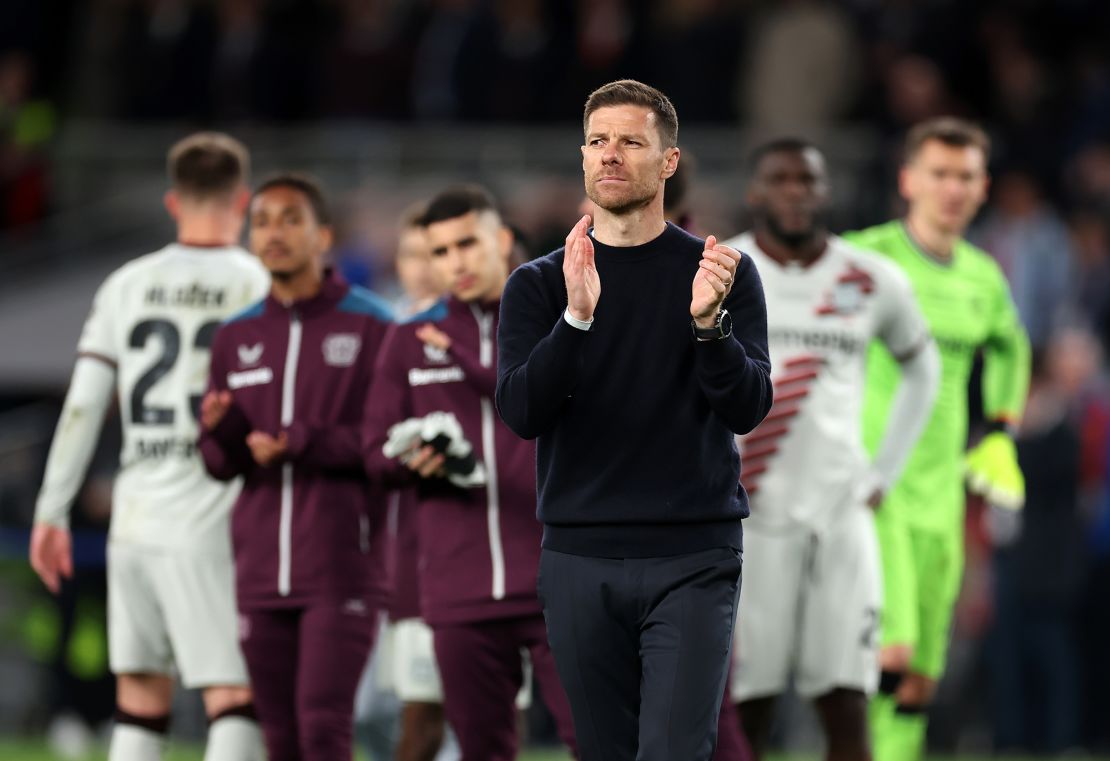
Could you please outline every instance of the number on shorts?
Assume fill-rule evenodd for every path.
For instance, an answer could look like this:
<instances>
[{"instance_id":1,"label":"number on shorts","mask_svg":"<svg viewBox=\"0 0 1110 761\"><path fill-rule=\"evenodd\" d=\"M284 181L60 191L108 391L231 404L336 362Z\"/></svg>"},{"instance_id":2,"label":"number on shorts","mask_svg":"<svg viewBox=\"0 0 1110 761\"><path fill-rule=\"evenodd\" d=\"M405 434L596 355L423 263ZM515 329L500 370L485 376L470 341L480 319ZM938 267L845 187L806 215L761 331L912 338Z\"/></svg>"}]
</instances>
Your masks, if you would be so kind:
<instances>
[{"instance_id":1,"label":"number on shorts","mask_svg":"<svg viewBox=\"0 0 1110 761\"><path fill-rule=\"evenodd\" d=\"M878 608L867 608L864 612L864 626L862 631L860 643L863 648L868 649L873 649L877 646L876 639L879 630L880 614Z\"/></svg>"}]
</instances>

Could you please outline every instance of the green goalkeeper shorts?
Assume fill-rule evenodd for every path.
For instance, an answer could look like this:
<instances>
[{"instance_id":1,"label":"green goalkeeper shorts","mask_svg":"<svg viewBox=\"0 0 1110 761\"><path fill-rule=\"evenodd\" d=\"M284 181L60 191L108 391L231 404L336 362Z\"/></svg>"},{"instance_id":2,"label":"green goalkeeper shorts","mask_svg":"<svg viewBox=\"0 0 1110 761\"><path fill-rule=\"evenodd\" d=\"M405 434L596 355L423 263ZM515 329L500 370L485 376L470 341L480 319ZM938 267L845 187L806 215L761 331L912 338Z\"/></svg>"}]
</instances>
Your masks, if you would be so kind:
<instances>
[{"instance_id":1,"label":"green goalkeeper shorts","mask_svg":"<svg viewBox=\"0 0 1110 761\"><path fill-rule=\"evenodd\" d=\"M883 575L882 642L884 646L903 644L914 648L909 670L938 680L944 670L954 607L960 590L964 560L962 526L956 531L938 532L912 527L889 503L877 512L875 524L879 540Z\"/></svg>"}]
</instances>

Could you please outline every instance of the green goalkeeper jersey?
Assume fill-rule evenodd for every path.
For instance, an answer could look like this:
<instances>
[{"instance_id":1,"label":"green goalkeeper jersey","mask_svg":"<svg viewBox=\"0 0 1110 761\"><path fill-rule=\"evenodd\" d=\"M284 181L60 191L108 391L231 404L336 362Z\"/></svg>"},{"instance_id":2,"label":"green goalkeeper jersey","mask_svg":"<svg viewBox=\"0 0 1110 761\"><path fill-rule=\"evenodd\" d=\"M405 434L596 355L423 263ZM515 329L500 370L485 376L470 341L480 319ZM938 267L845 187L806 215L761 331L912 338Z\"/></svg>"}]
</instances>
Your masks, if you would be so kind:
<instances>
[{"instance_id":1,"label":"green goalkeeper jersey","mask_svg":"<svg viewBox=\"0 0 1110 761\"><path fill-rule=\"evenodd\" d=\"M958 530L962 523L964 466L968 421L967 401L969 378L977 349L984 350L983 400L987 418L1017 421L1023 409L1029 380L1030 356L1029 341L1019 319L1001 268L984 252L961 239L955 246L951 260L946 263L924 252L911 238L903 222L897 220L843 236L858 246L878 252L898 264L907 275L942 357L941 383L932 414L899 480L887 496L883 509L897 511L911 526L934 531ZM878 343L873 341L869 351L863 419L864 443L873 455L884 433L889 410L900 379L900 368L891 355Z\"/></svg>"}]
</instances>

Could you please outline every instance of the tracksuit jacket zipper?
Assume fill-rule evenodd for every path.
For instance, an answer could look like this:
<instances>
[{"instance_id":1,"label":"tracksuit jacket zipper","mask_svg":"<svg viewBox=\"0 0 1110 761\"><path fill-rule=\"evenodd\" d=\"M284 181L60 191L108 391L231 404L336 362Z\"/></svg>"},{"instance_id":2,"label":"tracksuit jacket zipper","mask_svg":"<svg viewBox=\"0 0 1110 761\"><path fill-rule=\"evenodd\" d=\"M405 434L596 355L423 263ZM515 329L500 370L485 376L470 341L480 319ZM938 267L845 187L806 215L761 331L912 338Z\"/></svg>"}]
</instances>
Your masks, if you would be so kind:
<instances>
[{"instance_id":1,"label":"tracksuit jacket zipper","mask_svg":"<svg viewBox=\"0 0 1110 761\"><path fill-rule=\"evenodd\" d=\"M480 398L481 412L483 460L487 476L487 521L492 571L492 585L491 594L494 600L504 600L506 586L504 553L501 535L498 475L495 448L495 424L493 403L486 395ZM482 367L493 367L493 338L492 333L493 315L482 311L472 303L471 309L479 328L479 361Z\"/></svg>"},{"instance_id":2,"label":"tracksuit jacket zipper","mask_svg":"<svg viewBox=\"0 0 1110 761\"><path fill-rule=\"evenodd\" d=\"M279 530L279 551L278 592L283 597L287 597L291 591L292 516L293 510L294 474L292 462L285 462L282 466L281 508ZM290 314L289 338L283 377L280 424L283 430L292 424L294 417L294 402L296 387L296 377L302 334L302 324L299 313L293 309Z\"/></svg>"}]
</instances>

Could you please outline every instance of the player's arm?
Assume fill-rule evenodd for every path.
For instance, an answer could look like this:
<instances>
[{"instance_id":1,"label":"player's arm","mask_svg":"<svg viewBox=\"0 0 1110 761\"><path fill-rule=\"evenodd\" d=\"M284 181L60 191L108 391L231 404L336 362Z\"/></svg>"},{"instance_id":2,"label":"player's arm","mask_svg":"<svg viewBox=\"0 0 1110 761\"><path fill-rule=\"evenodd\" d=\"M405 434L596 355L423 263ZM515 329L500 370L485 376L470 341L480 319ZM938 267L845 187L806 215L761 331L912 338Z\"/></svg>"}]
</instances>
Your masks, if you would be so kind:
<instances>
[{"instance_id":1,"label":"player's arm","mask_svg":"<svg viewBox=\"0 0 1110 761\"><path fill-rule=\"evenodd\" d=\"M578 383L582 364L583 349L589 337L589 325L572 324L571 319L545 284L539 271L526 265L517 269L510 277L503 293L498 331L498 361L496 393L496 406L504 422L520 437L531 440L553 429L566 402Z\"/></svg>"},{"instance_id":2,"label":"player's arm","mask_svg":"<svg viewBox=\"0 0 1110 761\"><path fill-rule=\"evenodd\" d=\"M879 338L900 365L901 377L891 405L885 430L873 463L877 492L870 495L872 506L877 506L880 498L896 481L930 418L939 388L941 369L940 356L909 284L899 272L889 288L879 328Z\"/></svg>"},{"instance_id":3,"label":"player's arm","mask_svg":"<svg viewBox=\"0 0 1110 761\"><path fill-rule=\"evenodd\" d=\"M49 589L56 594L62 577L69 578L73 572L71 539L68 526L70 511L91 462L103 423L115 391L117 359L114 318L115 286L116 278L110 277L98 290L78 344L78 358L48 456L44 481L37 500L30 547L31 565Z\"/></svg>"},{"instance_id":4,"label":"player's arm","mask_svg":"<svg viewBox=\"0 0 1110 761\"><path fill-rule=\"evenodd\" d=\"M695 371L701 388L713 410L723 419L734 433L746 434L761 422L773 403L773 389L770 377L771 367L768 350L766 304L761 280L750 257L742 256L737 266L731 289L723 303L732 318L732 335L728 338L695 342Z\"/></svg>"},{"instance_id":5,"label":"player's arm","mask_svg":"<svg viewBox=\"0 0 1110 761\"><path fill-rule=\"evenodd\" d=\"M983 392L984 410L991 430L968 455L967 464L968 485L973 492L983 495L991 505L1015 510L1024 504L1025 491L1024 480L1017 463L1016 447L1013 440L1013 432L1023 413L1030 377L1031 353L1029 341L1002 275L998 272L997 285L992 300L991 329L984 347Z\"/></svg>"},{"instance_id":6,"label":"player's arm","mask_svg":"<svg viewBox=\"0 0 1110 761\"><path fill-rule=\"evenodd\" d=\"M378 355L364 410L360 439L363 466L371 479L387 488L399 488L414 483L418 476L397 459L389 456L383 451L389 438L390 428L412 417L411 388L408 383L404 349L406 341L411 339L405 326L393 325L387 331Z\"/></svg>"},{"instance_id":7,"label":"player's arm","mask_svg":"<svg viewBox=\"0 0 1110 761\"><path fill-rule=\"evenodd\" d=\"M207 472L214 478L225 482L250 472L255 465L251 451L246 442L247 437L251 432L251 426L239 407L234 403L233 396L226 383L226 365L224 361L226 328L222 328L216 333L211 350L211 359L208 391L202 401L198 449Z\"/></svg>"},{"instance_id":8,"label":"player's arm","mask_svg":"<svg viewBox=\"0 0 1110 761\"><path fill-rule=\"evenodd\" d=\"M116 379L115 365L102 357L81 356L76 363L69 388L48 456L43 484L36 503L30 550L30 560L33 568L52 592L58 592L61 577L70 578L73 572L69 520L70 510L93 457L105 416L112 402Z\"/></svg>"}]
</instances>

